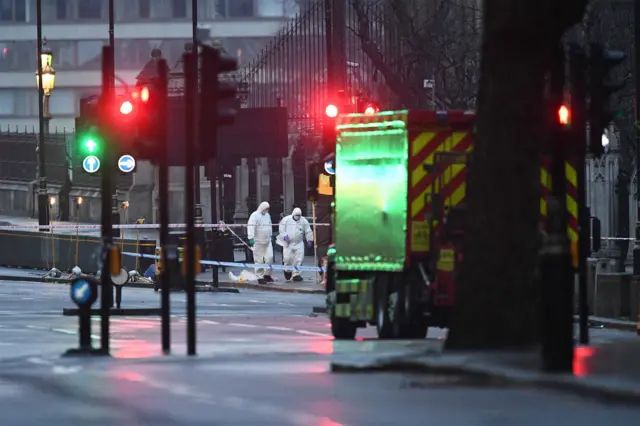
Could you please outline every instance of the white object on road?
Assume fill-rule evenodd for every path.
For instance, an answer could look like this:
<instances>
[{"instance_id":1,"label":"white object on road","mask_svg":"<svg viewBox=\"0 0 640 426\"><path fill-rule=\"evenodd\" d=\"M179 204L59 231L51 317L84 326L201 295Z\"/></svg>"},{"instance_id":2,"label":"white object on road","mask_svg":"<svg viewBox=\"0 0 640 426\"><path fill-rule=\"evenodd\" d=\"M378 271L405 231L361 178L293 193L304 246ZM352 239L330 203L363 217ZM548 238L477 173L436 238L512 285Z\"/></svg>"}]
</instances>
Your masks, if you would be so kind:
<instances>
[{"instance_id":1,"label":"white object on road","mask_svg":"<svg viewBox=\"0 0 640 426\"><path fill-rule=\"evenodd\" d=\"M237 276L235 275L231 272L229 272L229 277L231 281L231 282L240 283L251 281L255 281L259 278L254 273L244 270Z\"/></svg>"}]
</instances>

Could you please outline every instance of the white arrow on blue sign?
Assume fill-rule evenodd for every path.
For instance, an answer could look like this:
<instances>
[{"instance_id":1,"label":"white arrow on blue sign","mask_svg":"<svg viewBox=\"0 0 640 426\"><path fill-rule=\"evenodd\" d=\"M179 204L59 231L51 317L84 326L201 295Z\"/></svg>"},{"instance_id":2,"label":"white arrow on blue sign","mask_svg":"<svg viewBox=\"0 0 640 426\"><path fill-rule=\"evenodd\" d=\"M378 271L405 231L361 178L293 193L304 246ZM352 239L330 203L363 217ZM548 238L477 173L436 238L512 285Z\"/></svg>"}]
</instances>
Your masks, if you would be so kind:
<instances>
[{"instance_id":1,"label":"white arrow on blue sign","mask_svg":"<svg viewBox=\"0 0 640 426\"><path fill-rule=\"evenodd\" d=\"M100 163L99 159L95 156L91 155L92 156L87 156L83 161L82 165L84 170L88 173L92 174L97 172L98 171L100 167Z\"/></svg>"},{"instance_id":2,"label":"white arrow on blue sign","mask_svg":"<svg viewBox=\"0 0 640 426\"><path fill-rule=\"evenodd\" d=\"M325 161L324 168L325 172L331 175L333 175L335 174L335 170L333 166L333 161L327 161L326 163Z\"/></svg>"},{"instance_id":3,"label":"white arrow on blue sign","mask_svg":"<svg viewBox=\"0 0 640 426\"><path fill-rule=\"evenodd\" d=\"M79 280L73 283L72 296L75 302L79 304L83 304L87 302L91 295L91 290L90 286L85 280Z\"/></svg>"},{"instance_id":4,"label":"white arrow on blue sign","mask_svg":"<svg viewBox=\"0 0 640 426\"><path fill-rule=\"evenodd\" d=\"M128 173L132 172L135 168L136 164L136 162L133 156L126 154L120 157L118 161L118 169L124 173Z\"/></svg>"}]
</instances>

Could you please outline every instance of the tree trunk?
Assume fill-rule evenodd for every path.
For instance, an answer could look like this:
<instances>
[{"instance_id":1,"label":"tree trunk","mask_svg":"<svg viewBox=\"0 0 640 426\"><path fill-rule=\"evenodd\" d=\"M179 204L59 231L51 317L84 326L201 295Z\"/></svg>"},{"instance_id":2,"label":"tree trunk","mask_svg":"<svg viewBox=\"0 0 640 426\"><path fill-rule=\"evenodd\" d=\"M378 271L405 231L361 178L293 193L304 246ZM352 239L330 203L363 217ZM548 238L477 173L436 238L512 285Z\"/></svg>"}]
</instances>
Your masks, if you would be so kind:
<instances>
[{"instance_id":1,"label":"tree trunk","mask_svg":"<svg viewBox=\"0 0 640 426\"><path fill-rule=\"evenodd\" d=\"M537 342L539 286L537 280L540 208L540 160L542 144L546 139L544 95L545 77L551 55L564 29L582 14L568 9L557 10L553 0L484 0L485 26L483 31L481 75L477 116L477 133L472 160L468 168L467 203L469 218L463 250L464 258L458 282L455 311L446 345L446 349L495 349L531 346ZM567 1L562 7L569 3L574 7L583 0Z\"/></svg>"}]
</instances>

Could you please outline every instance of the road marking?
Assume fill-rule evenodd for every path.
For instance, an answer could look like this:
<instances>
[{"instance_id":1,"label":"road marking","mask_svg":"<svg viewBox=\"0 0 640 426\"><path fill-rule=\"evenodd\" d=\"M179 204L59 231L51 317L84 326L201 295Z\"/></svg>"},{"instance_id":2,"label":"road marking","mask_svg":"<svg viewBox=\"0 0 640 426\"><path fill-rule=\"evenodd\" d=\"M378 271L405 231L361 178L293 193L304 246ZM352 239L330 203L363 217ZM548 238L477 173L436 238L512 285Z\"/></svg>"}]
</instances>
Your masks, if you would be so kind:
<instances>
[{"instance_id":1,"label":"road marking","mask_svg":"<svg viewBox=\"0 0 640 426\"><path fill-rule=\"evenodd\" d=\"M235 323L228 323L229 326L233 326L249 328L256 328L259 326L249 324Z\"/></svg>"},{"instance_id":2,"label":"road marking","mask_svg":"<svg viewBox=\"0 0 640 426\"><path fill-rule=\"evenodd\" d=\"M297 333L307 335L315 336L328 337L332 337L328 334L320 333L303 330L296 330Z\"/></svg>"},{"instance_id":3,"label":"road marking","mask_svg":"<svg viewBox=\"0 0 640 426\"><path fill-rule=\"evenodd\" d=\"M252 303L265 304L269 302L264 301L252 300L248 300L248 302Z\"/></svg>"},{"instance_id":4,"label":"road marking","mask_svg":"<svg viewBox=\"0 0 640 426\"><path fill-rule=\"evenodd\" d=\"M172 381L173 382L164 382L156 380L140 374L134 374L129 373L127 376L119 375L119 379L145 384L151 388L155 388L174 395L186 397L193 401L208 405L222 407L232 408L241 411L246 411L255 413L264 417L279 418L282 422L292 426L307 426L311 424L324 425L348 426L346 424L337 422L327 417L320 417L304 411L299 411L281 406L273 405L254 400L245 399L240 397L232 396L227 396L221 398L198 389Z\"/></svg>"},{"instance_id":5,"label":"road marking","mask_svg":"<svg viewBox=\"0 0 640 426\"><path fill-rule=\"evenodd\" d=\"M282 302L278 302L278 305L286 306L295 307L296 305L290 303Z\"/></svg>"},{"instance_id":6,"label":"road marking","mask_svg":"<svg viewBox=\"0 0 640 426\"><path fill-rule=\"evenodd\" d=\"M77 334L76 331L69 330L57 328L50 329L55 332L62 333L70 335L75 335Z\"/></svg>"},{"instance_id":7,"label":"road marking","mask_svg":"<svg viewBox=\"0 0 640 426\"><path fill-rule=\"evenodd\" d=\"M26 328L40 330L50 330L48 329L50 328L41 326L33 325L26 325Z\"/></svg>"},{"instance_id":8,"label":"road marking","mask_svg":"<svg viewBox=\"0 0 640 426\"><path fill-rule=\"evenodd\" d=\"M295 331L291 328L275 326L265 326L266 329L281 331Z\"/></svg>"},{"instance_id":9,"label":"road marking","mask_svg":"<svg viewBox=\"0 0 640 426\"><path fill-rule=\"evenodd\" d=\"M31 358L27 358L27 362L28 362L39 365L48 365L46 366L53 365L54 364L50 361L42 358L36 357L29 357Z\"/></svg>"},{"instance_id":10,"label":"road marking","mask_svg":"<svg viewBox=\"0 0 640 426\"><path fill-rule=\"evenodd\" d=\"M220 323L215 321L207 320L200 320L199 322L206 324L217 325L221 324Z\"/></svg>"},{"instance_id":11,"label":"road marking","mask_svg":"<svg viewBox=\"0 0 640 426\"><path fill-rule=\"evenodd\" d=\"M55 374L73 374L78 372L82 370L82 366L75 366L69 367L63 366L59 366L55 365L57 366L53 366L52 371Z\"/></svg>"}]
</instances>

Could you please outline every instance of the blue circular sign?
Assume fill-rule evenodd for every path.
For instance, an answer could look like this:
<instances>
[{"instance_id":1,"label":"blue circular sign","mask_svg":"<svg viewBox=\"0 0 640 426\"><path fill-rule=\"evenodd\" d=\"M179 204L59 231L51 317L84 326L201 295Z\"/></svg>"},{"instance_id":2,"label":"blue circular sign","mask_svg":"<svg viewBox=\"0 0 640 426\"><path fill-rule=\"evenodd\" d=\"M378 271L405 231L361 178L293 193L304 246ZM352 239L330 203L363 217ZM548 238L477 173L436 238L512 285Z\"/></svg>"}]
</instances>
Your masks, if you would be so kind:
<instances>
[{"instance_id":1,"label":"blue circular sign","mask_svg":"<svg viewBox=\"0 0 640 426\"><path fill-rule=\"evenodd\" d=\"M72 299L75 303L79 305L83 305L87 303L91 299L92 295L92 286L85 280L77 280L72 283L71 294Z\"/></svg>"},{"instance_id":2,"label":"blue circular sign","mask_svg":"<svg viewBox=\"0 0 640 426\"><path fill-rule=\"evenodd\" d=\"M92 155L85 157L82 163L83 168L87 173L91 173L91 174L95 173L99 170L100 166L100 160L95 156Z\"/></svg>"},{"instance_id":3,"label":"blue circular sign","mask_svg":"<svg viewBox=\"0 0 640 426\"><path fill-rule=\"evenodd\" d=\"M126 154L120 157L118 161L118 167L120 171L124 173L128 173L132 172L135 168L136 166L136 162L133 156Z\"/></svg>"},{"instance_id":4,"label":"blue circular sign","mask_svg":"<svg viewBox=\"0 0 640 426\"><path fill-rule=\"evenodd\" d=\"M334 175L335 173L335 169L333 165L333 161L328 161L324 163L324 168L325 172L331 175Z\"/></svg>"}]
</instances>

